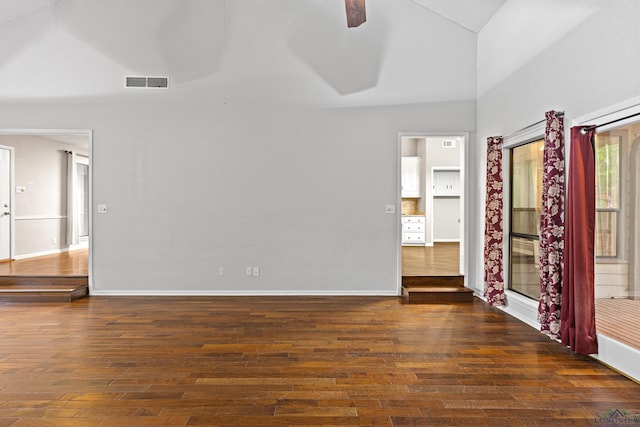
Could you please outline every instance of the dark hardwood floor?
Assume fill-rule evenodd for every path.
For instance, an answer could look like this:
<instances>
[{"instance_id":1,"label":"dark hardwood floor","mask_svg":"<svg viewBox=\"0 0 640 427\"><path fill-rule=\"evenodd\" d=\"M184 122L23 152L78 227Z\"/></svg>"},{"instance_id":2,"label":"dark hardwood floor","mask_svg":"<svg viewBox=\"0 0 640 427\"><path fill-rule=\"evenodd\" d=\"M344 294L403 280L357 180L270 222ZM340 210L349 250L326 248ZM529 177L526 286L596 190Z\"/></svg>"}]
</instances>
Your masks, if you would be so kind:
<instances>
[{"instance_id":1,"label":"dark hardwood floor","mask_svg":"<svg viewBox=\"0 0 640 427\"><path fill-rule=\"evenodd\" d=\"M0 303L0 427L37 426L419 426L593 426L608 411L617 409L640 415L640 386L588 357L577 356L521 322L482 303L442 305L406 305L397 298L374 297L91 297L68 303L28 304Z\"/></svg>"}]
</instances>

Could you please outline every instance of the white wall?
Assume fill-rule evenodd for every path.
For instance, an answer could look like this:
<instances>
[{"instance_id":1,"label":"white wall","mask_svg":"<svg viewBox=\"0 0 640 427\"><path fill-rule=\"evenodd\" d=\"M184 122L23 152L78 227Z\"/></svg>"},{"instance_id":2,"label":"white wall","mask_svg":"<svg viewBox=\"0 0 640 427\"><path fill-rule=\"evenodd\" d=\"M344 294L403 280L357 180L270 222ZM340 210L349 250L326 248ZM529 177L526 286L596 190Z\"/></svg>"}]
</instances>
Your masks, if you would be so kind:
<instances>
[{"instance_id":1,"label":"white wall","mask_svg":"<svg viewBox=\"0 0 640 427\"><path fill-rule=\"evenodd\" d=\"M472 167L472 187L469 192L472 212L470 262L471 282L479 293L483 288L483 251L486 138L495 135L506 135L544 119L544 112L552 109L564 110L567 131L573 119L634 97L640 93L640 57L637 53L637 47L640 43L640 28L637 24L637 18L640 14L640 3L635 0L602 1L590 0L571 0L560 2L549 0L509 0L478 36L478 142L471 146L470 158L477 159ZM521 303L516 296L508 299L512 313L531 324L535 322L535 304Z\"/></svg>"},{"instance_id":2,"label":"white wall","mask_svg":"<svg viewBox=\"0 0 640 427\"><path fill-rule=\"evenodd\" d=\"M169 13L179 1L158 1L159 7L133 19L129 14L129 2L88 1L65 4L0 29L1 40L28 38L29 43L1 44L0 81L13 81L12 87L0 87L0 128L93 129L93 294L397 294L397 215L385 214L385 205L398 201L398 132L473 131L475 126L475 35L408 1L381 1L368 5L369 22L354 32L346 29L343 2L255 1L225 2L193 2L179 14ZM170 90L123 90L124 75L169 75ZM217 21L221 12L223 25L214 30L201 24L199 14ZM112 24L119 30L110 41L97 30ZM165 34L168 29L181 36L180 44L151 34ZM432 60L459 63L455 70L432 66ZM246 266L260 266L260 277L245 277ZM368 64L364 75L351 66L355 61ZM108 204L108 214L96 214L96 204ZM451 44L433 43L432 30ZM21 29L30 27L39 31L31 36ZM129 48L124 35L135 36ZM196 67L199 75L189 75L190 66ZM217 276L218 267L225 267L224 277Z\"/></svg>"}]
</instances>

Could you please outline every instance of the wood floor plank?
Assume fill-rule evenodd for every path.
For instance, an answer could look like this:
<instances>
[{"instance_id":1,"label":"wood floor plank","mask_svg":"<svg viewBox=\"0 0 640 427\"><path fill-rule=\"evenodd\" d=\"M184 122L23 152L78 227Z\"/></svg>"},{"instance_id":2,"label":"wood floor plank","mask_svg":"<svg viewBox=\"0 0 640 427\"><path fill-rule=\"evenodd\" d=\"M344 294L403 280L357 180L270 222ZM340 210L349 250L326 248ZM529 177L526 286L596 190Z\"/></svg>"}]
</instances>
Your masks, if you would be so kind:
<instances>
[{"instance_id":1,"label":"wood floor plank","mask_svg":"<svg viewBox=\"0 0 640 427\"><path fill-rule=\"evenodd\" d=\"M0 303L0 426L318 426L465 426L594 425L594 420L614 408L640 415L640 386L590 358L571 354L567 349L515 319L476 300L473 304L418 306L404 304L394 297L91 297L69 303L28 304Z\"/></svg>"}]
</instances>

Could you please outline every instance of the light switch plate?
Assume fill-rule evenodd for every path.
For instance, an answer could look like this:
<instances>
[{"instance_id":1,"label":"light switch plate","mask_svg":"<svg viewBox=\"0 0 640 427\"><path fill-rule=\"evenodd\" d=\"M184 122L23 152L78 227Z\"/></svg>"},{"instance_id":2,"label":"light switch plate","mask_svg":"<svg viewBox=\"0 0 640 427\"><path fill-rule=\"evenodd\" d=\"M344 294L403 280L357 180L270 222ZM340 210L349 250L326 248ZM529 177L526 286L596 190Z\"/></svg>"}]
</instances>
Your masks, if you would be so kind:
<instances>
[{"instance_id":1,"label":"light switch plate","mask_svg":"<svg viewBox=\"0 0 640 427\"><path fill-rule=\"evenodd\" d=\"M396 213L396 206L393 204L387 204L386 207L386 211L384 211L388 214L391 214Z\"/></svg>"},{"instance_id":2,"label":"light switch plate","mask_svg":"<svg viewBox=\"0 0 640 427\"><path fill-rule=\"evenodd\" d=\"M108 209L107 204L98 204L97 206L97 210L99 214L104 214L108 213Z\"/></svg>"}]
</instances>

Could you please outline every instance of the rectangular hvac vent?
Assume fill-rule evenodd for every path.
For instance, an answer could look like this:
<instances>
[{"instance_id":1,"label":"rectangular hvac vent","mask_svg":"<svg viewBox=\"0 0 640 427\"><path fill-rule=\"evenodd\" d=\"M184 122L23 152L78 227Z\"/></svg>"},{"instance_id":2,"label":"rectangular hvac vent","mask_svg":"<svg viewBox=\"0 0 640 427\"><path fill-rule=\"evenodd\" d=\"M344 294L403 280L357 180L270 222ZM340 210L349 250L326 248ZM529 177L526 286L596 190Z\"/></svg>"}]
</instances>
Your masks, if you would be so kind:
<instances>
[{"instance_id":1,"label":"rectangular hvac vent","mask_svg":"<svg viewBox=\"0 0 640 427\"><path fill-rule=\"evenodd\" d=\"M454 140L442 140L442 148L455 148L456 146L456 141Z\"/></svg>"},{"instance_id":2,"label":"rectangular hvac vent","mask_svg":"<svg viewBox=\"0 0 640 427\"><path fill-rule=\"evenodd\" d=\"M147 81L146 77L126 77L126 87L146 87L147 83Z\"/></svg>"},{"instance_id":3,"label":"rectangular hvac vent","mask_svg":"<svg viewBox=\"0 0 640 427\"><path fill-rule=\"evenodd\" d=\"M166 77L148 77L147 80L147 87L163 88L167 88L168 86L168 78Z\"/></svg>"},{"instance_id":4,"label":"rectangular hvac vent","mask_svg":"<svg viewBox=\"0 0 640 427\"><path fill-rule=\"evenodd\" d=\"M145 77L131 76L127 76L125 80L125 86L132 88L168 88L168 77Z\"/></svg>"}]
</instances>

